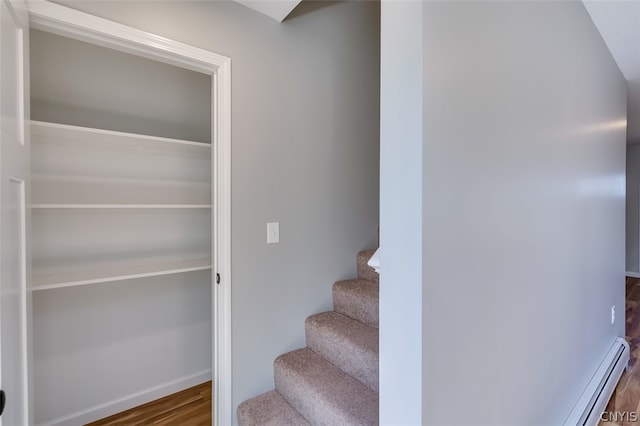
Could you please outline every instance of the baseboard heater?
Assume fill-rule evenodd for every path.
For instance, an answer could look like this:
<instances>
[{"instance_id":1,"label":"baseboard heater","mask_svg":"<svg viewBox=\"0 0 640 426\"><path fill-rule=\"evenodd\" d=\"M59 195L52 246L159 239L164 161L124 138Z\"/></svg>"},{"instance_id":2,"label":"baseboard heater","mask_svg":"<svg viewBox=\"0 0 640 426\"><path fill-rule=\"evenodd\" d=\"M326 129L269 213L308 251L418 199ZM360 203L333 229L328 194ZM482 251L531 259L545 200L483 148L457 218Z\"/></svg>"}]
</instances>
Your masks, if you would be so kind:
<instances>
[{"instance_id":1,"label":"baseboard heater","mask_svg":"<svg viewBox=\"0 0 640 426\"><path fill-rule=\"evenodd\" d=\"M602 414L617 385L622 374L626 368L630 357L630 349L628 344L623 338L617 338L609 351L589 383L567 419L564 423L564 426L594 426L599 423Z\"/></svg>"}]
</instances>

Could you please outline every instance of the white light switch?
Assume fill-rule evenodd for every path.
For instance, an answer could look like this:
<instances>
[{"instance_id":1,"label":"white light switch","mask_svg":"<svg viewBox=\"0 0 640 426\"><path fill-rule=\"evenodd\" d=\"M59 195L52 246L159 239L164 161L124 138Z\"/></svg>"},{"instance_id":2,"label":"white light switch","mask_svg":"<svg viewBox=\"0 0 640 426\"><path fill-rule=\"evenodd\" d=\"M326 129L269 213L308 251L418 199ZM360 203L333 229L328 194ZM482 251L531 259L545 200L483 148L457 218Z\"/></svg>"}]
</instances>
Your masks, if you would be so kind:
<instances>
[{"instance_id":1,"label":"white light switch","mask_svg":"<svg viewBox=\"0 0 640 426\"><path fill-rule=\"evenodd\" d=\"M267 223L267 244L272 244L279 243L279 222L276 222L272 223Z\"/></svg>"}]
</instances>

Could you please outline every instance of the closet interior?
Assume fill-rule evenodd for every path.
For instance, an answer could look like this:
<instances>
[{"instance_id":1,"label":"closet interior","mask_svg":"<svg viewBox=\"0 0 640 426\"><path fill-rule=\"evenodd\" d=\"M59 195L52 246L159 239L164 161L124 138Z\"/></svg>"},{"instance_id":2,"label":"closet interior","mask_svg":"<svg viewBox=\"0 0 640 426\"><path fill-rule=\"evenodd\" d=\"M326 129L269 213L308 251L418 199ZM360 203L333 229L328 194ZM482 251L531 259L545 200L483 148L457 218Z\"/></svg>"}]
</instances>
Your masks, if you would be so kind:
<instances>
[{"instance_id":1,"label":"closet interior","mask_svg":"<svg viewBox=\"0 0 640 426\"><path fill-rule=\"evenodd\" d=\"M77 424L101 418L211 379L212 305L212 223L211 76L54 34L32 29L30 33L31 205L32 374L35 424Z\"/></svg>"}]
</instances>

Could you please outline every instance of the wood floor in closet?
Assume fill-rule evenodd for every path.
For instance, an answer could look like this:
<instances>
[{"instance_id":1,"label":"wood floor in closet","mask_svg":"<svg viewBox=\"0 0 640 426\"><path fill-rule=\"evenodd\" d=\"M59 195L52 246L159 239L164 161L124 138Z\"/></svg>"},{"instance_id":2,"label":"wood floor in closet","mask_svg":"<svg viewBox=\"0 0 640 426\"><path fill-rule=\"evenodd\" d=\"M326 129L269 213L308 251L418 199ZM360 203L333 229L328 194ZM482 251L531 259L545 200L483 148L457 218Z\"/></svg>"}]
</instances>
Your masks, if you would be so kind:
<instances>
[{"instance_id":1,"label":"wood floor in closet","mask_svg":"<svg viewBox=\"0 0 640 426\"><path fill-rule=\"evenodd\" d=\"M640 364L639 360L640 356L640 279L627 277L626 280L626 339L628 342L631 350L628 368L622 376L620 381L613 394L606 409L607 413L616 413L621 416L622 421L614 422L600 422L600 426L632 426L636 426L640 424Z\"/></svg>"},{"instance_id":2,"label":"wood floor in closet","mask_svg":"<svg viewBox=\"0 0 640 426\"><path fill-rule=\"evenodd\" d=\"M212 383L210 381L182 391L109 417L89 424L87 426L129 426L146 425L179 426L210 426L212 422Z\"/></svg>"}]
</instances>

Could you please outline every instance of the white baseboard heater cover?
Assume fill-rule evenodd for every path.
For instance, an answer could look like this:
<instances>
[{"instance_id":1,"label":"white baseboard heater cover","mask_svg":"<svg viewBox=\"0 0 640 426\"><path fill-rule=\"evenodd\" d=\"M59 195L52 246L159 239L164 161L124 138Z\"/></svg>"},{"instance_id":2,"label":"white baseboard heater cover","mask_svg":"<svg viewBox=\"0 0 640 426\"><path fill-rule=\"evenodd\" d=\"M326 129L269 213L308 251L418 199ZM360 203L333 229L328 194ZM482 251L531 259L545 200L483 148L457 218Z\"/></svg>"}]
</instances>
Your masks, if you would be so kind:
<instances>
[{"instance_id":1,"label":"white baseboard heater cover","mask_svg":"<svg viewBox=\"0 0 640 426\"><path fill-rule=\"evenodd\" d=\"M589 383L567 419L564 423L564 426L594 426L599 423L601 415L613 393L619 381L622 374L626 368L630 357L630 349L628 344L623 338L617 338Z\"/></svg>"}]
</instances>

